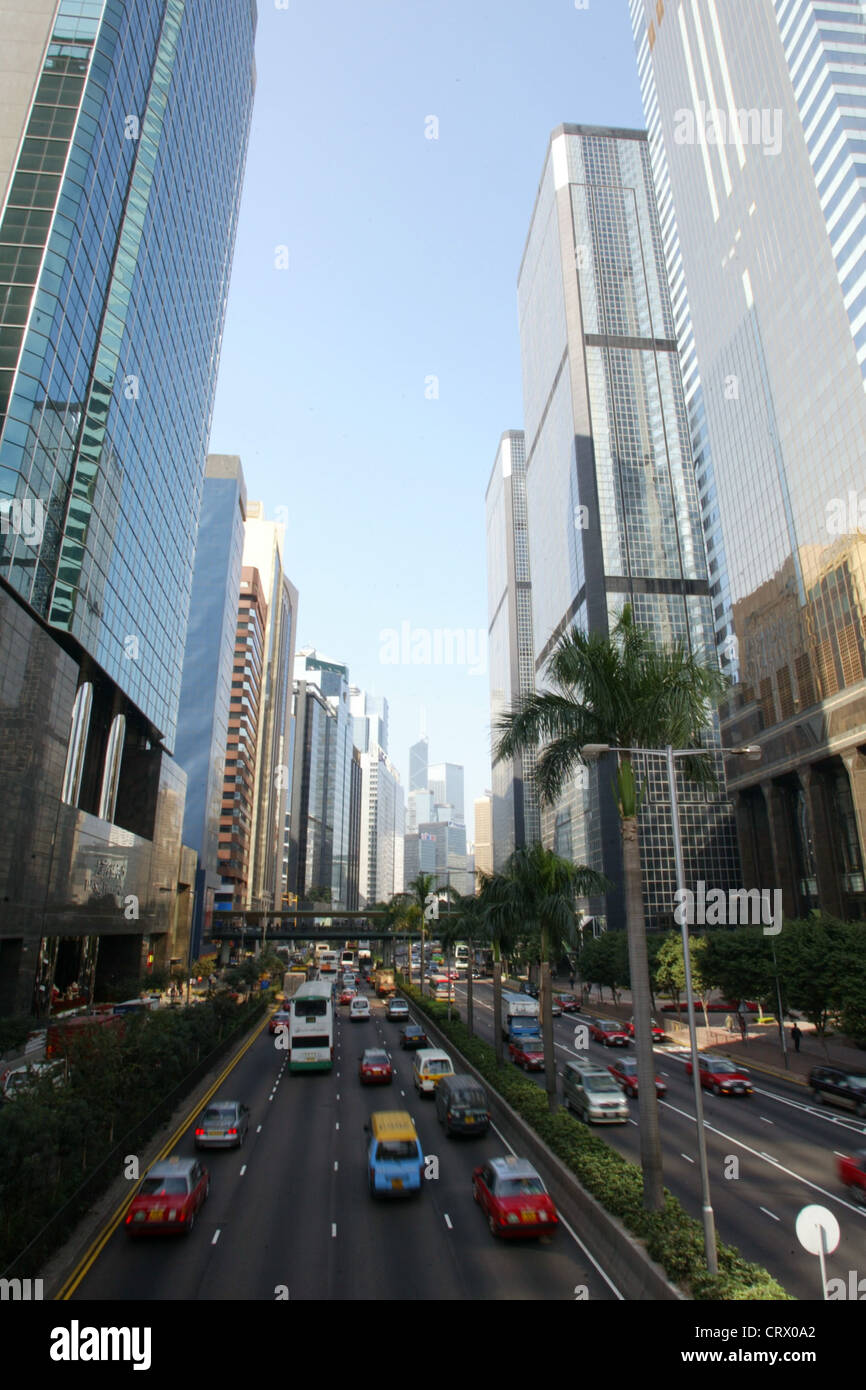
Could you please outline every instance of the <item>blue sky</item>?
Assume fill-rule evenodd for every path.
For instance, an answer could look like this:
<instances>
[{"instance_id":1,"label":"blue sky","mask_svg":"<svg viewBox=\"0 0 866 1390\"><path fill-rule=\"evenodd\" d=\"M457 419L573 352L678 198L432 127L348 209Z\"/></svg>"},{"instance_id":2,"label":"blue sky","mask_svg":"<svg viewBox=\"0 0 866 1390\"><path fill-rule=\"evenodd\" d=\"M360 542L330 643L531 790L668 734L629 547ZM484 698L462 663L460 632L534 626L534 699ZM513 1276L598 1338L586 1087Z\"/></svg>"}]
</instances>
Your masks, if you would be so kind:
<instances>
[{"instance_id":1,"label":"blue sky","mask_svg":"<svg viewBox=\"0 0 866 1390\"><path fill-rule=\"evenodd\" d=\"M550 132L563 121L643 127L627 0L593 0L579 10L573 0L366 0L363 4L340 0L259 0L258 82L210 448L242 457L249 497L263 500L268 518L287 519L285 565L299 592L299 641L348 664L353 683L390 700L390 755L408 784L408 751L425 716L431 760L464 763L470 838L473 800L489 786L489 690L484 647L487 619L484 495L500 434L523 423L516 280Z\"/></svg>"}]
</instances>

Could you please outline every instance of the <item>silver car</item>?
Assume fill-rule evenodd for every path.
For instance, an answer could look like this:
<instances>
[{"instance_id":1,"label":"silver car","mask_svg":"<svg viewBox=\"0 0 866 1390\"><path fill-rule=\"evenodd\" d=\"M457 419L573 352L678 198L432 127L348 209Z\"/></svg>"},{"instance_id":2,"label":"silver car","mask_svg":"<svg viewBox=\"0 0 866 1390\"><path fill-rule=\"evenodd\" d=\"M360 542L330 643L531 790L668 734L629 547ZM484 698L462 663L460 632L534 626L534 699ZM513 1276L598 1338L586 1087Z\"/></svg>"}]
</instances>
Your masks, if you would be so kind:
<instances>
[{"instance_id":1,"label":"silver car","mask_svg":"<svg viewBox=\"0 0 866 1390\"><path fill-rule=\"evenodd\" d=\"M219 1100L211 1102L200 1117L195 1130L195 1145L197 1149L206 1148L218 1148L241 1147L245 1140L249 1125L249 1110L247 1106L235 1100Z\"/></svg>"}]
</instances>

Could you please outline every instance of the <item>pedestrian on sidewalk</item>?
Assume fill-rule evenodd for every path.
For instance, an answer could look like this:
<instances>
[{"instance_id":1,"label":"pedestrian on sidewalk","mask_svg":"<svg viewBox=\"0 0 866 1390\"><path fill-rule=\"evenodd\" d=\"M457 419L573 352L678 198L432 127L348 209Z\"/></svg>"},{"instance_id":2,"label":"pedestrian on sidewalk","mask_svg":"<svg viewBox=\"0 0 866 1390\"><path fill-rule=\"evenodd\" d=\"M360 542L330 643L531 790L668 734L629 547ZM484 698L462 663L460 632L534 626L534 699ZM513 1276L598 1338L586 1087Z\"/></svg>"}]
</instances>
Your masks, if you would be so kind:
<instances>
[{"instance_id":1,"label":"pedestrian on sidewalk","mask_svg":"<svg viewBox=\"0 0 866 1390\"><path fill-rule=\"evenodd\" d=\"M726 1016L725 1023L725 1027L728 1032L733 1031L733 1019L730 1013Z\"/></svg>"},{"instance_id":2,"label":"pedestrian on sidewalk","mask_svg":"<svg viewBox=\"0 0 866 1390\"><path fill-rule=\"evenodd\" d=\"M800 1052L800 1048L802 1033L797 1024L795 1023L791 1031L791 1036L794 1044L796 1054Z\"/></svg>"}]
</instances>

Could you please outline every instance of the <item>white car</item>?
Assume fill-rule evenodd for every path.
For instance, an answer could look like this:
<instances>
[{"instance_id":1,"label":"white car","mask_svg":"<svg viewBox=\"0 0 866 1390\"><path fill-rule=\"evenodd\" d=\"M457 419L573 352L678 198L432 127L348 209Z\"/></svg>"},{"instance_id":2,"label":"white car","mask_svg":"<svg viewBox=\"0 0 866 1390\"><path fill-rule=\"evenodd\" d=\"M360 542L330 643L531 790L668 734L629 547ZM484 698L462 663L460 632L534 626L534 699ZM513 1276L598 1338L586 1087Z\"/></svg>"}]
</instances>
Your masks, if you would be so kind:
<instances>
[{"instance_id":1,"label":"white car","mask_svg":"<svg viewBox=\"0 0 866 1390\"><path fill-rule=\"evenodd\" d=\"M371 1014L369 1002L366 997L360 996L355 998L351 1001L350 1008L350 1021L361 1021L370 1019Z\"/></svg>"},{"instance_id":2,"label":"white car","mask_svg":"<svg viewBox=\"0 0 866 1390\"><path fill-rule=\"evenodd\" d=\"M63 1085L66 1079L66 1063L62 1060L38 1062L23 1065L10 1069L2 1078L2 1088L0 1094L4 1100L11 1100L24 1092L37 1081L45 1078L50 1079L55 1086Z\"/></svg>"}]
</instances>

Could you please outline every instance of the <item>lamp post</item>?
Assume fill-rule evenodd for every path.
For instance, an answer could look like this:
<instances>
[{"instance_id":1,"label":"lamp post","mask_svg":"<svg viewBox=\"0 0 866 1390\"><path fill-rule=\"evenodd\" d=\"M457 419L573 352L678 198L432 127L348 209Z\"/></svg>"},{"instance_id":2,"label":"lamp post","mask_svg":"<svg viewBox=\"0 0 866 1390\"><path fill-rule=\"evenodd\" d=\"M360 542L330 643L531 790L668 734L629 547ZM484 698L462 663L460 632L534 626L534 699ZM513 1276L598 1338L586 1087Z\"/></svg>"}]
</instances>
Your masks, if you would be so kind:
<instances>
[{"instance_id":1,"label":"lamp post","mask_svg":"<svg viewBox=\"0 0 866 1390\"><path fill-rule=\"evenodd\" d=\"M708 1164L703 1112L703 1102L697 1044L687 913L683 913L681 925L684 969L696 1120L701 1187L702 1216L704 1231L705 1254L708 1272L712 1275L718 1274L717 1242L710 1192ZM666 761L671 807L676 877L678 890L685 890L685 875L674 759L705 756L709 750L705 748L676 750L668 744L664 749L626 748L603 744L587 744L580 750L584 759L592 759L610 751L664 757ZM761 759L761 748L757 745L747 745L719 751L741 755L753 760Z\"/></svg>"}]
</instances>

